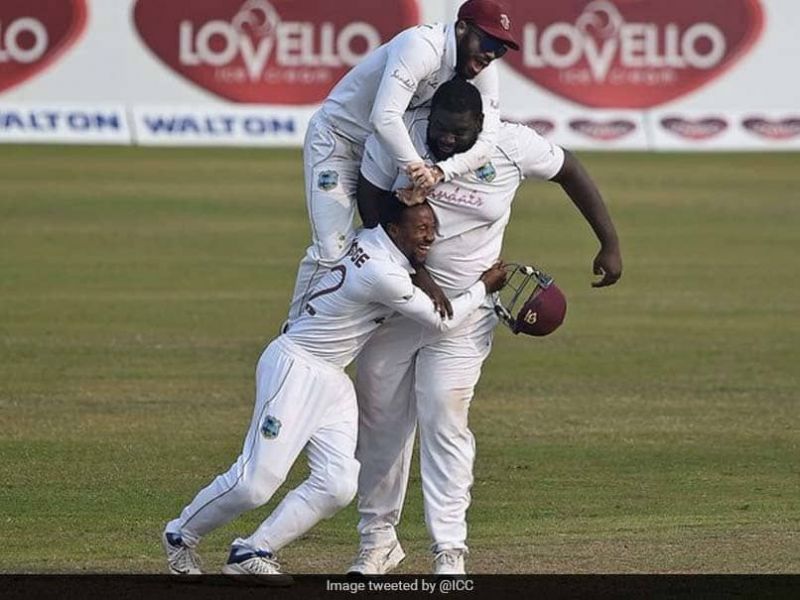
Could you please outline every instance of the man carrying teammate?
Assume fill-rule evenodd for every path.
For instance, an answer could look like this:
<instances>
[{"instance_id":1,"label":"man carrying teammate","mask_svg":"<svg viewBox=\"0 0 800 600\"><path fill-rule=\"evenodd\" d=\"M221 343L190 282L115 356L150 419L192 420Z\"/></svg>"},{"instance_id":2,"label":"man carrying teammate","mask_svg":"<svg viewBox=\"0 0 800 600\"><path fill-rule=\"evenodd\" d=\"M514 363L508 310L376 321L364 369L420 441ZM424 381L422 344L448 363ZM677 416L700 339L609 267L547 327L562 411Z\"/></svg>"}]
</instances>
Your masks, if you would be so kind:
<instances>
[{"instance_id":1,"label":"man carrying teammate","mask_svg":"<svg viewBox=\"0 0 800 600\"><path fill-rule=\"evenodd\" d=\"M405 556L396 534L406 490L416 425L420 430L420 455L426 524L433 543L434 571L439 574L464 574L467 535L466 512L470 502L475 446L468 424L468 411L484 360L489 354L497 318L490 298L458 326L444 333L427 332L402 315L389 319L367 344L359 357L356 386L359 405L359 438L356 456L362 466L359 477L360 551L349 572L364 574L389 573ZM497 143L489 159L473 171L441 184L426 194L438 221L437 238L424 268L449 297L456 297L499 256L515 193L525 178L531 177L558 182L593 229L602 247L593 261L594 273L603 277L592 285L599 287L614 284L621 275L621 256L615 229L596 186L575 157L522 125L501 123ZM474 87L458 78L443 84L433 97L431 108L408 112L406 122L417 152L428 161L440 162L472 145L477 139L482 120L480 95ZM376 139L367 140L358 191L359 208L366 228L376 223L376 208L404 176Z\"/></svg>"},{"instance_id":2,"label":"man carrying teammate","mask_svg":"<svg viewBox=\"0 0 800 600\"><path fill-rule=\"evenodd\" d=\"M290 322L302 313L309 294L319 280L348 249L354 233L355 193L365 139L373 133L395 165L409 171L414 182L424 187L470 172L485 163L494 143L499 121L498 76L494 60L501 57L510 48L518 50L508 13L499 0L467 0L459 9L458 20L451 24L422 25L405 30L370 54L337 84L309 123L303 150L306 200L312 231L312 242L300 264L289 313ZM432 165L425 165L411 141L403 122L404 112L428 103L437 87L457 74L470 80L483 96L486 116L482 133L468 151L454 154Z\"/></svg>"},{"instance_id":3,"label":"man carrying teammate","mask_svg":"<svg viewBox=\"0 0 800 600\"><path fill-rule=\"evenodd\" d=\"M168 523L162 537L170 571L176 574L200 574L200 563L195 549L202 537L241 514L266 504L283 482L299 453L306 447L311 475L299 486L291 491L251 536L234 540L223 573L262 576L270 583L282 584L291 582L281 572L274 553L350 503L356 492L359 465L354 457L358 425L355 390L344 370L387 316L397 312L430 330L447 331L465 320L483 302L487 294L501 289L506 277L501 262L491 266L453 303L454 319L442 320L428 297L411 283L410 273L425 260L433 242L437 222L428 203L408 207L393 199L382 206L381 226L362 233L307 298L302 311L285 332L267 346L257 365L255 409L241 454L229 470L199 492L179 516Z\"/></svg>"}]
</instances>

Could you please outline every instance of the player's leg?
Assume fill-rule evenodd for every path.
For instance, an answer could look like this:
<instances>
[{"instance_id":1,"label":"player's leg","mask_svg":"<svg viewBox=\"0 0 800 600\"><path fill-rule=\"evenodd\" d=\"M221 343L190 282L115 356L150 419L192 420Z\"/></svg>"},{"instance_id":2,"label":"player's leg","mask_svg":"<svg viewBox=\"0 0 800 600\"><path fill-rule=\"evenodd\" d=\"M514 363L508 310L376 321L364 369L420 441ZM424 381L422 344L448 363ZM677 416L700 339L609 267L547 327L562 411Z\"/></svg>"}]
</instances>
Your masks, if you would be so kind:
<instances>
[{"instance_id":1,"label":"player's leg","mask_svg":"<svg viewBox=\"0 0 800 600\"><path fill-rule=\"evenodd\" d=\"M423 331L417 324L403 317L391 318L375 333L358 357L356 387L359 405L359 435L356 456L361 464L358 495L360 551L349 571L367 574L381 574L394 568L405 556L398 542L395 528L400 519L406 492L416 427L416 414L412 388L415 352L422 342Z\"/></svg>"},{"instance_id":2,"label":"player's leg","mask_svg":"<svg viewBox=\"0 0 800 600\"><path fill-rule=\"evenodd\" d=\"M435 568L438 573L463 573L467 534L466 513L470 503L475 451L474 437L468 426L468 413L483 362L490 352L493 334L497 319L492 310L483 306L465 325L420 350L417 358L415 383L420 440L420 454L426 523L433 542L432 549L436 557Z\"/></svg>"},{"instance_id":3,"label":"player's leg","mask_svg":"<svg viewBox=\"0 0 800 600\"><path fill-rule=\"evenodd\" d=\"M306 299L316 284L345 253L353 239L356 207L355 195L363 148L359 144L335 134L318 113L309 124L304 144L304 169L306 201L312 235L312 241L300 263L289 313L289 321L299 316L305 305Z\"/></svg>"},{"instance_id":4,"label":"player's leg","mask_svg":"<svg viewBox=\"0 0 800 600\"><path fill-rule=\"evenodd\" d=\"M256 372L256 399L255 408L241 454L231 468L198 493L189 505L184 508L179 517L169 522L164 533L165 547L172 567L174 554L175 564L179 567L181 549L193 549L204 535L230 521L243 512L260 506L267 502L284 480L289 470L317 426L314 413L305 414L305 400L315 380L314 371L288 353L279 339L270 344L259 360Z\"/></svg>"},{"instance_id":5,"label":"player's leg","mask_svg":"<svg viewBox=\"0 0 800 600\"><path fill-rule=\"evenodd\" d=\"M320 426L310 439L307 448L310 471L309 477L301 484L286 495L282 501L256 531L248 539L236 541L251 547L264 549L274 553L304 534L321 520L332 516L351 502L356 494L359 466L355 458L357 431L357 411L355 393L351 380L341 371L316 390L317 401L309 405L309 410L316 410L325 415Z\"/></svg>"}]
</instances>

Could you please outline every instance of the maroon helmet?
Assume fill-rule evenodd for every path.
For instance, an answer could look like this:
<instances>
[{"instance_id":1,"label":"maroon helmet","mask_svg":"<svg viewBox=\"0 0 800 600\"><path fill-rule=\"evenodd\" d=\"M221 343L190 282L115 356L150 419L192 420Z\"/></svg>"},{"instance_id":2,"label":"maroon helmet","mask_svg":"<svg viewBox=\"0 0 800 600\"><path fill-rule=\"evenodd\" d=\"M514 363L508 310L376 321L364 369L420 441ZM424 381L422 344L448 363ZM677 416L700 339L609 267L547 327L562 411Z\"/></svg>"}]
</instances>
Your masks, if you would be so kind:
<instances>
[{"instance_id":1,"label":"maroon helmet","mask_svg":"<svg viewBox=\"0 0 800 600\"><path fill-rule=\"evenodd\" d=\"M566 312L566 300L562 292L553 282L553 278L535 267L516 264L508 264L509 272L506 285L501 292L495 295L495 312L514 334L522 333L534 336L545 336L556 330L563 322Z\"/></svg>"}]
</instances>

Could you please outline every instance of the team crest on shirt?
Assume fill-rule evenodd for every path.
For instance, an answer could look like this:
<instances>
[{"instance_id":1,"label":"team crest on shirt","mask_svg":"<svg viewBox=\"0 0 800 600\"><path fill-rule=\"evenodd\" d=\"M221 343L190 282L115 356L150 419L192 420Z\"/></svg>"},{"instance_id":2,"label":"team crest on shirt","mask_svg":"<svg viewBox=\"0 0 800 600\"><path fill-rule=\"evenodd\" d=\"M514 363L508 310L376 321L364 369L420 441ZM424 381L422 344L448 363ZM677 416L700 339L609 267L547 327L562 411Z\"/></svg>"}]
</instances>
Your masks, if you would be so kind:
<instances>
[{"instance_id":1,"label":"team crest on shirt","mask_svg":"<svg viewBox=\"0 0 800 600\"><path fill-rule=\"evenodd\" d=\"M337 171L331 170L327 170L320 172L318 179L318 186L321 190L325 191L329 191L333 189L337 186L339 176Z\"/></svg>"},{"instance_id":2,"label":"team crest on shirt","mask_svg":"<svg viewBox=\"0 0 800 600\"><path fill-rule=\"evenodd\" d=\"M476 176L482 181L489 183L495 179L496 175L496 170L493 164L490 162L484 165L475 171Z\"/></svg>"},{"instance_id":3,"label":"team crest on shirt","mask_svg":"<svg viewBox=\"0 0 800 600\"><path fill-rule=\"evenodd\" d=\"M270 439L274 439L279 435L281 427L281 421L272 415L267 415L262 422L260 429L265 438Z\"/></svg>"}]
</instances>

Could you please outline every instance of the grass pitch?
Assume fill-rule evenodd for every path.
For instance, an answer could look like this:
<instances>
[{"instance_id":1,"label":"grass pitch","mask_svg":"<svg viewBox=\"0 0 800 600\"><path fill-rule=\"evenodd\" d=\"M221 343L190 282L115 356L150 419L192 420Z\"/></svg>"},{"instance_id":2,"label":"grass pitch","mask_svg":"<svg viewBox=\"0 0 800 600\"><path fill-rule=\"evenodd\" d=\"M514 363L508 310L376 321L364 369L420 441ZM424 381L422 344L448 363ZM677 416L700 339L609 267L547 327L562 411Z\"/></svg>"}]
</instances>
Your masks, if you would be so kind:
<instances>
[{"instance_id":1,"label":"grass pitch","mask_svg":"<svg viewBox=\"0 0 800 600\"><path fill-rule=\"evenodd\" d=\"M470 522L471 572L782 573L800 571L799 251L800 195L796 154L586 154L581 157L604 191L622 240L626 272L618 286L598 291L589 287L596 244L587 226L556 185L528 182L519 191L503 257L536 263L553 273L570 301L566 325L550 338L537 340L499 331L470 414L479 449ZM41 147L1 146L0 152L0 572L164 572L159 535L164 523L237 456L250 418L255 361L284 318L299 258L308 240L299 151ZM342 572L357 548L355 508L350 507L281 553L286 569L295 572ZM419 479L414 475L400 532L408 557L400 572L430 571ZM270 507L236 521L205 539L201 552L212 572L222 565L230 539L253 529ZM288 484L296 484L306 470L299 464Z\"/></svg>"}]
</instances>

